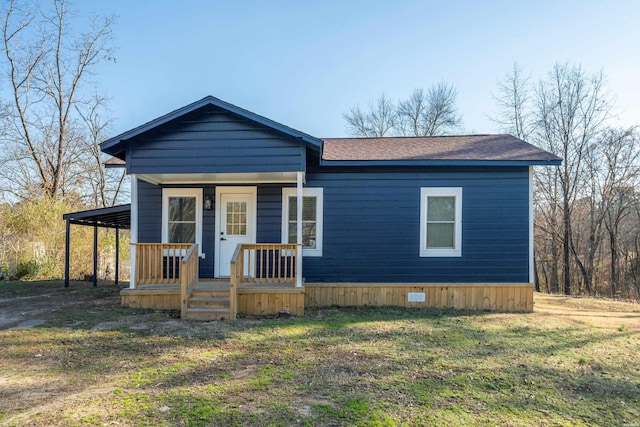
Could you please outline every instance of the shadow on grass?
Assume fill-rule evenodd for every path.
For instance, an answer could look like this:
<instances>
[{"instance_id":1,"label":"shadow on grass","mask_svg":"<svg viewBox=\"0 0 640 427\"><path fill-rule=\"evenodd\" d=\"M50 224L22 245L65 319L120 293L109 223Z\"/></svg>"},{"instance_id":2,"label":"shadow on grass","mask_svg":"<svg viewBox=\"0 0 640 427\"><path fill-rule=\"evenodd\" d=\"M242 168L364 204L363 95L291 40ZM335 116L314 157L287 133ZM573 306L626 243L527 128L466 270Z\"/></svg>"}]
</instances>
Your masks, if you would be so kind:
<instances>
[{"instance_id":1,"label":"shadow on grass","mask_svg":"<svg viewBox=\"0 0 640 427\"><path fill-rule=\"evenodd\" d=\"M256 419L255 412L244 413L237 405L258 401L263 408L270 406L269 399L280 394L300 398L324 396L330 403L328 408L316 407L306 419L313 424L333 413L339 426L345 405L355 399L363 399L375 414L389 405L401 415L408 408L432 408L437 414L422 415L421 421L452 423L466 419L492 421L516 416L534 421L541 416L548 421L569 420L605 424L617 423L626 414L623 401L632 406L637 399L637 376L625 379L619 375L619 367L601 362L580 366L577 354L589 352L588 347L631 338L638 334L585 331L577 327L548 330L538 330L525 325L505 325L490 331L481 321L483 314L443 311L419 311L407 309L358 308L321 310L309 313L309 319L265 320L246 319L226 324L226 336L232 343L225 351L238 351L225 357L199 361L193 365L179 361L160 370L144 371L131 380L137 390L166 390L166 398L175 410L172 415L183 421L200 419L230 425L258 425L266 420L281 420L296 415L294 405L280 407L281 414L273 419L266 413ZM562 358L568 366L550 367L551 358ZM180 396L191 403L193 412L175 400ZM437 411L452 411L460 417L450 418ZM212 343L198 338L206 346ZM185 346L194 345L193 338Z\"/></svg>"},{"instance_id":2,"label":"shadow on grass","mask_svg":"<svg viewBox=\"0 0 640 427\"><path fill-rule=\"evenodd\" d=\"M344 418L349 402L360 399L370 410L358 420L368 422L389 412L399 422L436 423L441 425L496 423L517 419L525 424L537 422L552 423L580 422L610 426L637 415L638 375L623 376L618 365L578 361L578 354L608 342L629 339L633 334L586 333L574 327L540 332L525 326L507 326L489 331L483 323L470 328L457 320L473 322L481 316L448 316L446 312L421 312L417 317L404 310L357 309L340 311L337 318L236 323L230 333L231 349L243 350L230 356L207 361L203 360L193 366L178 362L146 383L136 383L136 387L150 392L160 387L168 392L163 402L174 408L173 416L191 425L202 419L216 424L251 425L297 416L296 405L310 400L312 410L304 419L312 425L322 421L339 425L347 424ZM283 402L282 414L275 418L266 411L273 399ZM265 411L256 421L256 411L242 411L239 406L251 404ZM198 407L194 412L176 400L176 395ZM328 403L323 406L312 402L322 396ZM296 334L284 333L289 328L302 329ZM352 311L350 321L341 316Z\"/></svg>"},{"instance_id":3,"label":"shadow on grass","mask_svg":"<svg viewBox=\"0 0 640 427\"><path fill-rule=\"evenodd\" d=\"M348 308L308 309L305 318L277 319L246 318L231 322L188 322L167 318L166 313L121 308L115 295L86 292L86 305L50 315L47 325L33 329L0 331L0 360L4 366L44 373L41 383L0 386L0 395L18 400L21 396L42 394L48 386L52 393L80 393L96 388L96 382L106 378L116 390L100 399L115 415L130 424L241 425L373 425L428 424L436 425L477 424L586 424L615 425L640 416L638 402L640 375L630 367L637 362L638 333L604 331L565 319L553 326L533 322L530 314L497 315L493 313L395 308ZM607 352L631 355L627 361L623 358L602 359ZM46 383L57 374L66 380L57 385ZM108 330L87 330L102 323ZM146 324L147 329L131 329Z\"/></svg>"}]
</instances>

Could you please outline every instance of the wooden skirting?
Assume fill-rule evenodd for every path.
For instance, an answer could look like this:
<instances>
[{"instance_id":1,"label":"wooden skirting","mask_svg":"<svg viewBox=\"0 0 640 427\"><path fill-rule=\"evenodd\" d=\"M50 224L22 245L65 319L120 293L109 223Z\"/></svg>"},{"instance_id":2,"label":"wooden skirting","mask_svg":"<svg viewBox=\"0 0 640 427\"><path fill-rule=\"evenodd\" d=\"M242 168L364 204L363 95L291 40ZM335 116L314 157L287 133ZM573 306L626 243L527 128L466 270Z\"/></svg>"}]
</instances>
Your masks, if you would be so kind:
<instances>
[{"instance_id":1,"label":"wooden skirting","mask_svg":"<svg viewBox=\"0 0 640 427\"><path fill-rule=\"evenodd\" d=\"M293 316L304 316L304 308L305 292L304 288L285 288L279 287L265 288L241 288L238 292L238 314L255 315L276 315L282 311L287 311ZM166 310L172 309L180 310L180 289L125 289L121 291L121 304L126 307Z\"/></svg>"},{"instance_id":2,"label":"wooden skirting","mask_svg":"<svg viewBox=\"0 0 640 427\"><path fill-rule=\"evenodd\" d=\"M533 285L528 283L442 283L436 284L414 283L393 284L387 283L307 283L304 288L266 287L258 286L238 289L238 314L257 315L275 315L282 311L288 311L294 316L303 316L305 307L356 306L397 306L421 308L450 308L464 310L479 310L517 312L533 312ZM180 309L180 290L176 289L126 289L121 292L122 305L134 308L169 309ZM424 302L409 302L409 294L418 299L424 297Z\"/></svg>"},{"instance_id":3,"label":"wooden skirting","mask_svg":"<svg viewBox=\"0 0 640 427\"><path fill-rule=\"evenodd\" d=\"M179 310L181 307L181 298L179 289L151 289L147 290L141 289L125 289L120 292L121 298L121 304L126 307L165 310L175 309Z\"/></svg>"},{"instance_id":4,"label":"wooden skirting","mask_svg":"<svg viewBox=\"0 0 640 427\"><path fill-rule=\"evenodd\" d=\"M304 316L305 288L281 289L244 289L242 288L238 290L238 314L257 315L274 315L286 310L293 316Z\"/></svg>"},{"instance_id":5,"label":"wooden skirting","mask_svg":"<svg viewBox=\"0 0 640 427\"><path fill-rule=\"evenodd\" d=\"M305 283L305 307L347 306L397 306L423 308L449 308L465 310L479 310L521 312L533 312L533 285L528 283L441 283L437 284L413 283L394 284L384 283ZM419 299L424 295L424 302L409 302L409 293Z\"/></svg>"}]
</instances>

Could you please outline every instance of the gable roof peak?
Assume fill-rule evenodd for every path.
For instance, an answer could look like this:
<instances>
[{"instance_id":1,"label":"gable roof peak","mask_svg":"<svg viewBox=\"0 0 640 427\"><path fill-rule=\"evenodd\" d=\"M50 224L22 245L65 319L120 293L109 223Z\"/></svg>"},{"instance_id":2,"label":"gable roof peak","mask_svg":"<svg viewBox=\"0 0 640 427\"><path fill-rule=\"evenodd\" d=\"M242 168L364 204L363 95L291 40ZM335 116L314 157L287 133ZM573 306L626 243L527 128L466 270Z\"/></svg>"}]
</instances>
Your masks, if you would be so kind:
<instances>
[{"instance_id":1,"label":"gable roof peak","mask_svg":"<svg viewBox=\"0 0 640 427\"><path fill-rule=\"evenodd\" d=\"M122 157L124 152L123 144L128 140L209 105L213 105L226 111L267 127L286 135L301 140L309 146L319 151L322 145L322 140L242 108L210 95L199 100L177 109L171 112L109 139L101 143L100 147L103 152L118 157Z\"/></svg>"}]
</instances>

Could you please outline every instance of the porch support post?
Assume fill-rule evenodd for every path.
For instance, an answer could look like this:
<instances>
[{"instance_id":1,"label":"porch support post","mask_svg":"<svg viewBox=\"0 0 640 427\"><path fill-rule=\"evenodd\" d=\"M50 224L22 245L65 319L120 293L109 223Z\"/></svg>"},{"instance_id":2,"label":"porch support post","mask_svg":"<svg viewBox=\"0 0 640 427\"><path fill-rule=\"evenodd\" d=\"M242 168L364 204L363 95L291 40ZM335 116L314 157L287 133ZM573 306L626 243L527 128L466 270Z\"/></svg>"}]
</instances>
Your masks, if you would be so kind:
<instances>
[{"instance_id":1,"label":"porch support post","mask_svg":"<svg viewBox=\"0 0 640 427\"><path fill-rule=\"evenodd\" d=\"M303 172L297 172L297 188L296 186L297 194L297 218L296 222L297 230L297 236L296 275L296 287L302 287L302 266L303 262L302 249L302 235L303 229L302 225L303 203Z\"/></svg>"},{"instance_id":2,"label":"porch support post","mask_svg":"<svg viewBox=\"0 0 640 427\"><path fill-rule=\"evenodd\" d=\"M70 253L70 223L69 219L66 219L65 247L65 254L64 287L67 288L69 287L69 279L70 259L69 261Z\"/></svg>"},{"instance_id":3,"label":"porch support post","mask_svg":"<svg viewBox=\"0 0 640 427\"><path fill-rule=\"evenodd\" d=\"M98 260L98 227L94 225L93 249L93 287L97 287Z\"/></svg>"},{"instance_id":4,"label":"porch support post","mask_svg":"<svg viewBox=\"0 0 640 427\"><path fill-rule=\"evenodd\" d=\"M131 245L130 254L130 288L135 289L137 284L136 283L136 243L138 243L138 195L137 176L133 173L130 177L131 188L130 195L131 199L130 216L130 241Z\"/></svg>"},{"instance_id":5,"label":"porch support post","mask_svg":"<svg viewBox=\"0 0 640 427\"><path fill-rule=\"evenodd\" d=\"M115 230L115 245L116 249L115 258L115 285L119 285L119 237L120 231L118 227L116 227Z\"/></svg>"}]
</instances>

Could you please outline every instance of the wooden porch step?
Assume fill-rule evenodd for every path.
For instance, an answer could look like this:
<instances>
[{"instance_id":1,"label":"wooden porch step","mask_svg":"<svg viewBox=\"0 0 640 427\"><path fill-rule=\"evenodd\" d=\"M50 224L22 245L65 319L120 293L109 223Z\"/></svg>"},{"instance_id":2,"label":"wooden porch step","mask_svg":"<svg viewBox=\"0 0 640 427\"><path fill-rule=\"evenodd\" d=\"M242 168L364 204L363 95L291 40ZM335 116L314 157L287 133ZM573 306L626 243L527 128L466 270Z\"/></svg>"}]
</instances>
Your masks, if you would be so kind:
<instances>
[{"instance_id":1,"label":"wooden porch step","mask_svg":"<svg viewBox=\"0 0 640 427\"><path fill-rule=\"evenodd\" d=\"M227 308L188 308L186 314L185 319L192 320L228 320L230 316L229 309Z\"/></svg>"},{"instance_id":2,"label":"wooden porch step","mask_svg":"<svg viewBox=\"0 0 640 427\"><path fill-rule=\"evenodd\" d=\"M229 290L214 290L198 289L194 289L191 293L192 297L212 298L229 298L230 293Z\"/></svg>"},{"instance_id":3,"label":"wooden porch step","mask_svg":"<svg viewBox=\"0 0 640 427\"><path fill-rule=\"evenodd\" d=\"M223 297L194 296L189 299L188 304L189 308L225 308L228 310L230 306L230 298L227 292L227 296Z\"/></svg>"}]
</instances>

